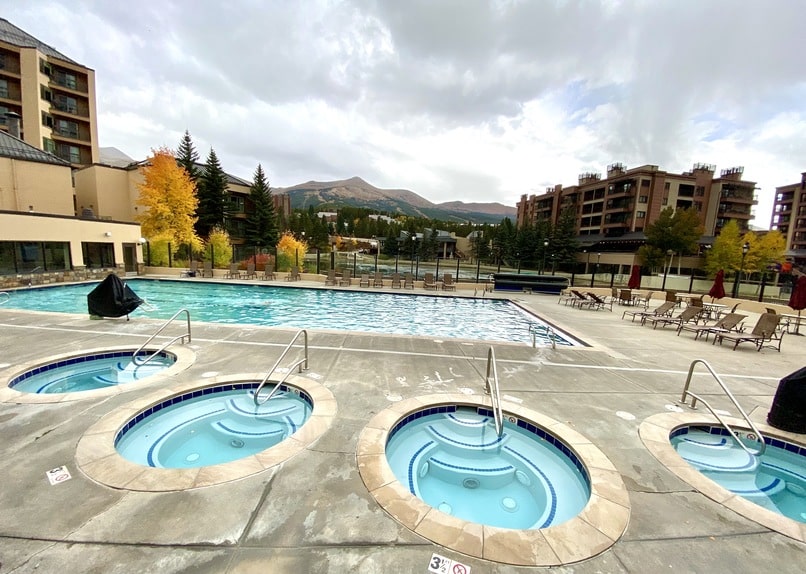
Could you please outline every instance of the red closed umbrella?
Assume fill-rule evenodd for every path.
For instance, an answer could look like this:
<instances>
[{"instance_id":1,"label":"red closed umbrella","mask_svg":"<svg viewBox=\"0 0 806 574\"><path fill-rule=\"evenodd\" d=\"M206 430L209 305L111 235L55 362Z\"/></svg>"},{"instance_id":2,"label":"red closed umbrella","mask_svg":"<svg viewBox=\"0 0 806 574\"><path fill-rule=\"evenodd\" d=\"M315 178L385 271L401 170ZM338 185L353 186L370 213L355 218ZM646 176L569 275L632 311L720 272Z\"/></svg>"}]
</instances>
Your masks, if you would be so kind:
<instances>
[{"instance_id":1,"label":"red closed umbrella","mask_svg":"<svg viewBox=\"0 0 806 574\"><path fill-rule=\"evenodd\" d=\"M633 264L630 277L628 281L628 289L635 289L640 288L641 277L640 272L640 266Z\"/></svg>"},{"instance_id":2,"label":"red closed umbrella","mask_svg":"<svg viewBox=\"0 0 806 574\"><path fill-rule=\"evenodd\" d=\"M714 283L708 293L713 299L720 299L725 297L724 280L724 270L720 269L715 276Z\"/></svg>"},{"instance_id":3,"label":"red closed umbrella","mask_svg":"<svg viewBox=\"0 0 806 574\"><path fill-rule=\"evenodd\" d=\"M788 304L792 309L798 311L798 316L795 334L799 334L799 328L801 312L802 309L806 308L806 275L801 275L796 284L791 294Z\"/></svg>"}]
</instances>

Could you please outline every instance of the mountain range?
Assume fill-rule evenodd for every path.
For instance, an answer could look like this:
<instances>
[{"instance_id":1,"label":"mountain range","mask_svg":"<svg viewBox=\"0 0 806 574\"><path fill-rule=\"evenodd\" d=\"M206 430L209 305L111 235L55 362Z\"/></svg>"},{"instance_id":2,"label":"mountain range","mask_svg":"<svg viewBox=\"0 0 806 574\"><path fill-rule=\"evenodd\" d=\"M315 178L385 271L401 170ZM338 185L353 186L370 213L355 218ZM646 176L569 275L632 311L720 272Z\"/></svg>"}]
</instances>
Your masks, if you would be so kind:
<instances>
[{"instance_id":1,"label":"mountain range","mask_svg":"<svg viewBox=\"0 0 806 574\"><path fill-rule=\"evenodd\" d=\"M436 204L409 190L397 189L380 189L368 183L359 177L353 177L345 180L326 182L313 181L284 188L273 188L273 193L285 193L289 195L292 209L307 209L310 205L318 209L345 206L358 207L385 212L391 215L400 214L447 221L483 223L499 223L504 217L516 218L516 209L496 202L486 203L469 203L454 201Z\"/></svg>"}]
</instances>

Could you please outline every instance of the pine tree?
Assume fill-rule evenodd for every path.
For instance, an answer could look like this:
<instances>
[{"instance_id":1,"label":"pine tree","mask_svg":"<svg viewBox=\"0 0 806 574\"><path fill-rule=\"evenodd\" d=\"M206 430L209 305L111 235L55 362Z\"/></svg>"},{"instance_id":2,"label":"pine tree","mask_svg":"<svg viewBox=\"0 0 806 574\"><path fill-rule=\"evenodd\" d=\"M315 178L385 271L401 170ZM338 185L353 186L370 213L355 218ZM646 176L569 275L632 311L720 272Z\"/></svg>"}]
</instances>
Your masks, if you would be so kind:
<instances>
[{"instance_id":1,"label":"pine tree","mask_svg":"<svg viewBox=\"0 0 806 574\"><path fill-rule=\"evenodd\" d=\"M227 211L227 178L213 149L211 148L205 168L202 172L198 181L198 201L196 229L198 235L204 239L208 236L213 227L218 226L224 228Z\"/></svg>"},{"instance_id":2,"label":"pine tree","mask_svg":"<svg viewBox=\"0 0 806 574\"><path fill-rule=\"evenodd\" d=\"M252 185L250 189L250 197L253 207L253 211L247 215L246 224L246 242L259 248L267 248L276 246L279 239L278 223L269 185L261 165L259 164L255 172Z\"/></svg>"},{"instance_id":3,"label":"pine tree","mask_svg":"<svg viewBox=\"0 0 806 574\"><path fill-rule=\"evenodd\" d=\"M198 162L199 156L192 141L191 137L188 131L186 130L177 150L176 157L177 163L185 169L190 177L195 182L198 178L199 172L196 166Z\"/></svg>"}]
</instances>

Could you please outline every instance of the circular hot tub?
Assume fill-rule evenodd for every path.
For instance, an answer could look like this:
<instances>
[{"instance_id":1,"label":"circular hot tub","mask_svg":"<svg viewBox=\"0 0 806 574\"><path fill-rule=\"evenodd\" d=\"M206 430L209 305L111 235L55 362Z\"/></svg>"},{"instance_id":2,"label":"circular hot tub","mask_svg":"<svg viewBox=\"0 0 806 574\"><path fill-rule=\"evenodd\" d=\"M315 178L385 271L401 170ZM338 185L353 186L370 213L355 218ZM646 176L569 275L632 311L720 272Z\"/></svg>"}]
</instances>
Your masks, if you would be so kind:
<instances>
[{"instance_id":1,"label":"circular hot tub","mask_svg":"<svg viewBox=\"0 0 806 574\"><path fill-rule=\"evenodd\" d=\"M522 406L506 405L504 428L501 438L493 428L491 408L480 398L464 395L432 395L398 402L375 416L359 436L358 463L363 482L379 504L395 519L418 534L438 544L471 556L514 565L551 566L572 563L597 555L613 545L626 529L630 512L629 496L619 473L603 453L586 438L566 425Z\"/></svg>"},{"instance_id":2,"label":"circular hot tub","mask_svg":"<svg viewBox=\"0 0 806 574\"><path fill-rule=\"evenodd\" d=\"M79 442L76 453L78 467L92 479L115 488L143 491L176 491L218 484L242 478L276 466L312 445L332 424L336 411L336 402L331 392L321 384L300 375L289 376L276 395L264 403L256 405L252 393L265 375L256 373L215 377L202 384L192 381L158 391L112 411L87 430Z\"/></svg>"}]
</instances>

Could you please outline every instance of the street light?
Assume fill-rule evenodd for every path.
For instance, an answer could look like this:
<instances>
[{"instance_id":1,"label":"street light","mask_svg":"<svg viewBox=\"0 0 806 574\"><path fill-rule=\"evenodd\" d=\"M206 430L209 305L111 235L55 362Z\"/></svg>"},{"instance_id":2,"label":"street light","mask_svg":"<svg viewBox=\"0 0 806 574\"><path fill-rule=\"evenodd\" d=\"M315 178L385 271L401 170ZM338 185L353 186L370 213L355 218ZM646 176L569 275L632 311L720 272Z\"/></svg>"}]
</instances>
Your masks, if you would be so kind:
<instances>
[{"instance_id":1,"label":"street light","mask_svg":"<svg viewBox=\"0 0 806 574\"><path fill-rule=\"evenodd\" d=\"M555 260L555 254L551 254L551 256L552 272L551 270L552 275L555 275L555 265L556 261Z\"/></svg>"},{"instance_id":2,"label":"street light","mask_svg":"<svg viewBox=\"0 0 806 574\"><path fill-rule=\"evenodd\" d=\"M545 271L545 265L546 255L547 249L549 245L549 241L547 240L548 239L544 240L543 244L544 250L543 248L542 262L541 269L540 273L543 274Z\"/></svg>"},{"instance_id":3,"label":"street light","mask_svg":"<svg viewBox=\"0 0 806 574\"><path fill-rule=\"evenodd\" d=\"M745 258L750 248L749 243L745 242L742 247L742 256L739 270L736 275L734 282L732 297L734 298L738 298L740 276L743 270Z\"/></svg>"}]
</instances>

